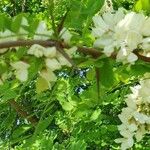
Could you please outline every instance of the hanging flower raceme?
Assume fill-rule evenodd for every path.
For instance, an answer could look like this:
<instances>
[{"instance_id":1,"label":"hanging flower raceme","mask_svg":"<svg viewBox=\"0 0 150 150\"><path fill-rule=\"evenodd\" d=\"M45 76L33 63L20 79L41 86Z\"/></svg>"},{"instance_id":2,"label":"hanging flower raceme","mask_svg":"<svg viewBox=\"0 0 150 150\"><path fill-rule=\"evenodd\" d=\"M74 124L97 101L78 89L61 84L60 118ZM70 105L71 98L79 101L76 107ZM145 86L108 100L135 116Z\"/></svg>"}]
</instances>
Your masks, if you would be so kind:
<instances>
[{"instance_id":1,"label":"hanging flower raceme","mask_svg":"<svg viewBox=\"0 0 150 150\"><path fill-rule=\"evenodd\" d=\"M43 58L45 63L44 69L42 69L39 73L39 77L37 81L37 91L39 92L44 90L51 89L51 88L53 84L57 79L57 78L54 72L56 70L58 70L62 68L62 66L66 66L70 67L73 65L58 51L57 51L56 47L44 47L40 45L36 44L35 44L31 46L27 52L27 54L34 56L38 58ZM61 31L60 36L60 38L64 40L67 44L70 43L70 40L72 36L69 31L65 28ZM77 48L77 47L73 46L75 47L73 47L69 49L64 49L64 51L71 59L73 55L76 52ZM42 84L45 83L45 85L42 90L42 88L40 88L41 84ZM44 27L44 24L40 24L43 25Z\"/></svg>"},{"instance_id":2,"label":"hanging flower raceme","mask_svg":"<svg viewBox=\"0 0 150 150\"><path fill-rule=\"evenodd\" d=\"M121 114L119 114L119 119L121 120L122 124L118 126L118 129L120 133L123 137L115 140L116 143L121 143L121 150L125 150L132 147L134 143L134 136L138 142L139 141L140 141L146 133L150 133L150 79L147 79L142 81L139 83L141 84L131 88L132 93L127 95L126 98L125 103L126 101L127 107L125 108L123 108Z\"/></svg>"},{"instance_id":3,"label":"hanging flower raceme","mask_svg":"<svg viewBox=\"0 0 150 150\"><path fill-rule=\"evenodd\" d=\"M39 78L40 78L44 79L47 83L47 84L50 90L51 86L51 82L55 82L57 78L56 77L54 71L58 70L62 68L62 66L66 66L71 67L72 65L69 60L67 60L65 56L60 53L55 46L51 47L45 47L38 44L33 44L27 51L25 60L28 61L28 58L30 58L30 56L39 58L44 60L43 68L39 71ZM29 39L36 41L38 41L34 43L38 43L39 40L48 40L52 39L53 35L53 30L48 28L45 21L40 21L37 27L33 32L34 33L30 33L29 28L30 30L29 20L24 16L19 15L19 16L14 17L12 20L12 29L7 29L7 28L1 31L0 32L0 43L5 42L15 41ZM23 82L28 80L28 69L30 65L20 60L16 62L10 63L11 66L14 71L12 72L16 77L19 81ZM70 42L72 35L67 28L64 27L60 32L59 37L62 40L67 44L70 44ZM75 47L73 47L69 49L64 49L64 51L71 59L73 54L73 53L78 49ZM8 52L6 51L10 48L5 48L0 50L0 54L3 53ZM0 84L3 84L3 80L0 76ZM18 48L16 48L16 53L17 55ZM17 28L15 28L16 24L18 25ZM41 79L38 80L41 82Z\"/></svg>"},{"instance_id":4,"label":"hanging flower raceme","mask_svg":"<svg viewBox=\"0 0 150 150\"><path fill-rule=\"evenodd\" d=\"M129 63L134 64L134 63L138 58L133 52L134 50L139 48L143 50L143 54L146 55L150 52L150 40L149 42L150 34L149 30L150 24L150 17L146 17L141 13L130 12L128 13L123 9L121 8L117 10L119 11L110 11L103 14L102 16L98 15L93 17L94 26L95 26L92 30L92 34L93 34L95 38L94 47L101 48L103 49L103 53L107 56L109 57L114 52L118 53L117 54L116 59L124 63Z\"/></svg>"}]
</instances>

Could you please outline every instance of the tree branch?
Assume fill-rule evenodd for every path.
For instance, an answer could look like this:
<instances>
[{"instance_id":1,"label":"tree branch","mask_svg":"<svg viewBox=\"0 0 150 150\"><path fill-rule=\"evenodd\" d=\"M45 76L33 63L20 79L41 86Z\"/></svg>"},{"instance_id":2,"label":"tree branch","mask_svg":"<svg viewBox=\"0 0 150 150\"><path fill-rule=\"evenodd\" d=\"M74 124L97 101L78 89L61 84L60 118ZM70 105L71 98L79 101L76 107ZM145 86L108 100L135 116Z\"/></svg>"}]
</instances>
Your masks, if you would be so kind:
<instances>
[{"instance_id":1,"label":"tree branch","mask_svg":"<svg viewBox=\"0 0 150 150\"><path fill-rule=\"evenodd\" d=\"M61 44L61 48L70 48L69 46L62 42L61 42L54 40L49 40L45 41L39 40L17 40L19 41L14 41L4 42L0 43L0 49L7 48L15 47L24 46L32 46L34 44L38 44L44 47L50 47L54 46L58 47L58 50L59 50L58 44L60 46ZM103 54L103 53L96 49L92 48L82 47L78 47L78 51L87 55L91 55L92 57L97 58ZM133 52L138 56L138 58L146 62L150 62L150 57L147 57L140 54L136 51ZM111 58L115 59L116 58L116 54L112 54L111 57Z\"/></svg>"},{"instance_id":2,"label":"tree branch","mask_svg":"<svg viewBox=\"0 0 150 150\"><path fill-rule=\"evenodd\" d=\"M38 120L36 116L31 116L23 109L25 108L21 106L14 100L10 100L9 102L12 108L14 108L18 114L22 117L26 119L34 126L38 123Z\"/></svg>"},{"instance_id":3,"label":"tree branch","mask_svg":"<svg viewBox=\"0 0 150 150\"><path fill-rule=\"evenodd\" d=\"M150 57L148 57L141 55L136 51L134 51L134 55L135 53L138 57L140 59L146 62L150 62Z\"/></svg>"}]
</instances>

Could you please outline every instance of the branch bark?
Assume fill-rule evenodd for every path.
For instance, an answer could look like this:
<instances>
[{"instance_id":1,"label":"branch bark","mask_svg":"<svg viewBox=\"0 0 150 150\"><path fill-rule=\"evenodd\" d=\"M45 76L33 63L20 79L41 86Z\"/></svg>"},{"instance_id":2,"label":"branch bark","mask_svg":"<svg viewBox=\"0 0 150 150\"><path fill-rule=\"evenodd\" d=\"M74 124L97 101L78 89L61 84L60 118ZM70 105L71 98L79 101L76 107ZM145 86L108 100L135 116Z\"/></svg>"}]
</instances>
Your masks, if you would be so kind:
<instances>
[{"instance_id":1,"label":"branch bark","mask_svg":"<svg viewBox=\"0 0 150 150\"><path fill-rule=\"evenodd\" d=\"M10 100L9 103L11 106L11 107L15 109L18 114L19 115L24 118L27 119L34 127L38 122L38 120L36 116L31 116L27 113L28 112L23 109L25 108L21 106L14 100Z\"/></svg>"},{"instance_id":2,"label":"branch bark","mask_svg":"<svg viewBox=\"0 0 150 150\"><path fill-rule=\"evenodd\" d=\"M69 46L62 42L61 42L54 40L49 40L45 41L39 40L20 40L16 41L12 41L0 43L0 49L7 48L15 47L24 46L32 46L34 44L38 44L44 47L49 47L56 46L57 48L58 44L60 46L61 44L61 48L70 48ZM86 55L90 55L95 58L97 58L103 54L103 53L96 49L92 48L82 47L78 47L78 51L85 54ZM140 54L136 51L133 52L138 56L138 58L146 62L150 62L150 57L147 57ZM117 54L112 54L111 58L115 59L116 55Z\"/></svg>"}]
</instances>

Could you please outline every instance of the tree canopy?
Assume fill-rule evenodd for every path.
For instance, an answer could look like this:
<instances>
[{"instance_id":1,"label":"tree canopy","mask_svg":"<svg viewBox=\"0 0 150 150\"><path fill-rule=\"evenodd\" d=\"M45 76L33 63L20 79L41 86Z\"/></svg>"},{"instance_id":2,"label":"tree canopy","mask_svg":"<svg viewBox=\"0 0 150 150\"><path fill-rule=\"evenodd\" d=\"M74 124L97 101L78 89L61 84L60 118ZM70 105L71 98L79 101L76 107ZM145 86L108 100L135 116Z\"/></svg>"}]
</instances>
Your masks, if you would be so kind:
<instances>
[{"instance_id":1,"label":"tree canopy","mask_svg":"<svg viewBox=\"0 0 150 150\"><path fill-rule=\"evenodd\" d=\"M128 149L149 150L150 144L149 136L150 130L150 16L150 0L57 0L24 0L20 1L14 0L4 0L0 2L0 149L5 150L50 150L124 150Z\"/></svg>"}]
</instances>

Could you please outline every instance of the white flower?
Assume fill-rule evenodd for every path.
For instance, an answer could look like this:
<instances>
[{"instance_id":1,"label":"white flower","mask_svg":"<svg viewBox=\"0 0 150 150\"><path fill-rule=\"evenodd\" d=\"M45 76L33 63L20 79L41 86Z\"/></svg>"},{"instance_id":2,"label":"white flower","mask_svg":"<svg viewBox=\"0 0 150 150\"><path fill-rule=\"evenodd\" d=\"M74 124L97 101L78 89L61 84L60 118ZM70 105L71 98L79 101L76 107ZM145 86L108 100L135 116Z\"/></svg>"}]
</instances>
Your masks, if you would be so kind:
<instances>
[{"instance_id":1,"label":"white flower","mask_svg":"<svg viewBox=\"0 0 150 150\"><path fill-rule=\"evenodd\" d=\"M56 47L51 47L43 49L43 53L45 57L52 58L56 56Z\"/></svg>"},{"instance_id":2,"label":"white flower","mask_svg":"<svg viewBox=\"0 0 150 150\"><path fill-rule=\"evenodd\" d=\"M126 60L126 59L128 52L127 48L123 47L125 48L121 48L117 54L116 59L118 61L122 61Z\"/></svg>"},{"instance_id":3,"label":"white flower","mask_svg":"<svg viewBox=\"0 0 150 150\"><path fill-rule=\"evenodd\" d=\"M150 36L150 17L148 17L144 22L142 28L141 29L143 30L141 31L144 36Z\"/></svg>"},{"instance_id":4,"label":"white flower","mask_svg":"<svg viewBox=\"0 0 150 150\"><path fill-rule=\"evenodd\" d=\"M127 14L124 18L124 19L121 20L117 25L117 27L124 31L125 29L125 31L132 30L139 32L140 32L142 27L145 20L145 16L142 14L138 14L134 12L131 12Z\"/></svg>"},{"instance_id":5,"label":"white flower","mask_svg":"<svg viewBox=\"0 0 150 150\"><path fill-rule=\"evenodd\" d=\"M17 39L17 38L14 33L7 29L3 32L0 32L0 43L3 42L16 41Z\"/></svg>"},{"instance_id":6,"label":"white flower","mask_svg":"<svg viewBox=\"0 0 150 150\"><path fill-rule=\"evenodd\" d=\"M34 39L39 40L46 40L50 39L51 35L52 37L53 31L52 30L48 30L45 22L43 21L41 21L38 26L36 31L35 34L38 34L34 36Z\"/></svg>"},{"instance_id":7,"label":"white flower","mask_svg":"<svg viewBox=\"0 0 150 150\"><path fill-rule=\"evenodd\" d=\"M15 74L17 79L23 82L27 80L28 78L28 69L30 66L30 65L22 61L17 61L19 62L15 62L10 65L14 68L12 69L15 69Z\"/></svg>"},{"instance_id":8,"label":"white flower","mask_svg":"<svg viewBox=\"0 0 150 150\"><path fill-rule=\"evenodd\" d=\"M145 51L143 52L150 52L150 37L146 37L148 38L144 38L142 41L142 45L141 45L143 50Z\"/></svg>"},{"instance_id":9,"label":"white flower","mask_svg":"<svg viewBox=\"0 0 150 150\"><path fill-rule=\"evenodd\" d=\"M121 150L125 150L131 148L133 146L134 142L133 138L131 137L127 139L124 139L124 140L121 145Z\"/></svg>"},{"instance_id":10,"label":"white flower","mask_svg":"<svg viewBox=\"0 0 150 150\"><path fill-rule=\"evenodd\" d=\"M43 70L40 72L40 76L45 79L48 83L51 82L55 82L57 79L56 75L54 74L52 70L48 69L47 70Z\"/></svg>"},{"instance_id":11,"label":"white flower","mask_svg":"<svg viewBox=\"0 0 150 150\"><path fill-rule=\"evenodd\" d=\"M148 58L150 55L150 44L149 39L142 40L144 39L142 38L150 38L148 37L142 37L145 36L149 36L149 31L150 17L146 17L141 13L130 12L125 15L125 11L122 9L117 10L119 11L109 11L100 16L101 15L98 15L93 17L94 28L92 28L92 34L95 38L94 44L94 47L101 48L103 49L103 54L104 52L106 56L110 57L113 52L117 50L117 55L116 60L124 63L124 64L128 63L133 64L137 61L138 57L133 53L134 50L138 48L143 48L143 55L147 56Z\"/></svg>"},{"instance_id":12,"label":"white flower","mask_svg":"<svg viewBox=\"0 0 150 150\"><path fill-rule=\"evenodd\" d=\"M125 48L121 48L117 54L116 59L118 61L120 61L124 63L128 63L128 62L132 64L134 64L134 63L138 58L134 53L130 52L130 50L131 49L127 48L123 47Z\"/></svg>"},{"instance_id":13,"label":"white flower","mask_svg":"<svg viewBox=\"0 0 150 150\"><path fill-rule=\"evenodd\" d=\"M128 107L134 110L138 109L137 108L136 101L129 96L131 95L128 95L127 99L125 101Z\"/></svg>"},{"instance_id":14,"label":"white flower","mask_svg":"<svg viewBox=\"0 0 150 150\"><path fill-rule=\"evenodd\" d=\"M123 137L128 138L134 135L133 133L128 130L121 130L120 133Z\"/></svg>"},{"instance_id":15,"label":"white flower","mask_svg":"<svg viewBox=\"0 0 150 150\"><path fill-rule=\"evenodd\" d=\"M21 81L22 82L27 81L28 77L28 70L16 70L15 74L17 79Z\"/></svg>"},{"instance_id":16,"label":"white flower","mask_svg":"<svg viewBox=\"0 0 150 150\"><path fill-rule=\"evenodd\" d=\"M56 70L61 69L61 65L55 58L51 59L47 58L48 59L45 59L46 66L53 71Z\"/></svg>"},{"instance_id":17,"label":"white flower","mask_svg":"<svg viewBox=\"0 0 150 150\"><path fill-rule=\"evenodd\" d=\"M33 55L39 58L40 56L41 58L44 54L44 52L45 48L43 46L36 44L35 44L31 46L27 53L31 55Z\"/></svg>"},{"instance_id":18,"label":"white flower","mask_svg":"<svg viewBox=\"0 0 150 150\"><path fill-rule=\"evenodd\" d=\"M112 35L104 35L100 37L101 38L96 39L94 43L94 47L100 48L104 48L106 46L112 45L113 43Z\"/></svg>"},{"instance_id":19,"label":"white flower","mask_svg":"<svg viewBox=\"0 0 150 150\"><path fill-rule=\"evenodd\" d=\"M130 132L134 132L138 129L137 125L132 123L133 124L128 125L128 128Z\"/></svg>"},{"instance_id":20,"label":"white flower","mask_svg":"<svg viewBox=\"0 0 150 150\"><path fill-rule=\"evenodd\" d=\"M117 143L121 143L121 150L126 150L132 147L134 143L133 137L132 136L128 138L121 138L115 139L116 144Z\"/></svg>"},{"instance_id":21,"label":"white flower","mask_svg":"<svg viewBox=\"0 0 150 150\"><path fill-rule=\"evenodd\" d=\"M128 107L127 108L123 108L122 111L122 113L118 115L119 119L123 122L121 123L128 124L128 122L133 116L133 114L135 110L132 109Z\"/></svg>"},{"instance_id":22,"label":"white flower","mask_svg":"<svg viewBox=\"0 0 150 150\"><path fill-rule=\"evenodd\" d=\"M127 58L127 62L132 63L130 64L134 64L135 61L138 60L137 54L136 56L134 53L130 53Z\"/></svg>"},{"instance_id":23,"label":"white flower","mask_svg":"<svg viewBox=\"0 0 150 150\"><path fill-rule=\"evenodd\" d=\"M97 27L92 29L92 34L96 37L100 37L106 32L109 30L109 26L105 23L101 16L94 16L93 18L94 26Z\"/></svg>"},{"instance_id":24,"label":"white flower","mask_svg":"<svg viewBox=\"0 0 150 150\"><path fill-rule=\"evenodd\" d=\"M118 115L120 120L122 121L122 124L118 126L118 129L123 137L123 138L114 140L118 143L121 143L121 147L122 149L126 149L130 148L130 145L132 148L133 142L133 137L135 137L138 142L143 139L144 134L149 133L150 133L148 127L150 123L149 107L150 99L150 79L146 79L142 81L140 81L140 85L134 86L136 87L131 87L131 89L132 93L127 95L126 98L125 103L126 101L127 107L125 108L123 108L121 114ZM129 146L128 143L128 142L130 142Z\"/></svg>"},{"instance_id":25,"label":"white flower","mask_svg":"<svg viewBox=\"0 0 150 150\"><path fill-rule=\"evenodd\" d=\"M70 31L65 28L63 28L60 33L60 37L64 40L65 43L69 44L71 39L72 35L70 32L68 32Z\"/></svg>"},{"instance_id":26,"label":"white flower","mask_svg":"<svg viewBox=\"0 0 150 150\"><path fill-rule=\"evenodd\" d=\"M142 42L142 34L141 36L138 32L130 30L127 32L127 34L125 39L126 45L127 47L128 45L129 49L133 50L137 48L138 44Z\"/></svg>"},{"instance_id":27,"label":"white flower","mask_svg":"<svg viewBox=\"0 0 150 150\"><path fill-rule=\"evenodd\" d=\"M102 16L106 24L110 26L108 27L112 30L114 30L115 25L122 19L123 19L125 15L124 12L123 8L119 8L117 12L116 10L116 13L114 13L110 12L110 11L103 14L103 16Z\"/></svg>"},{"instance_id":28,"label":"white flower","mask_svg":"<svg viewBox=\"0 0 150 150\"><path fill-rule=\"evenodd\" d=\"M135 135L135 137L137 141L137 142L141 141L143 137L146 132L145 127L143 124L141 127L140 125L140 127L137 131Z\"/></svg>"},{"instance_id":29,"label":"white flower","mask_svg":"<svg viewBox=\"0 0 150 150\"><path fill-rule=\"evenodd\" d=\"M28 20L24 17L22 17L21 26L19 30L19 33L22 34L28 34L28 31L27 31L22 27L30 25L28 24ZM23 38L26 36L21 36Z\"/></svg>"},{"instance_id":30,"label":"white flower","mask_svg":"<svg viewBox=\"0 0 150 150\"><path fill-rule=\"evenodd\" d=\"M72 65L62 54L58 53L57 56L57 58L59 62L61 65L62 66L66 66L71 67Z\"/></svg>"},{"instance_id":31,"label":"white flower","mask_svg":"<svg viewBox=\"0 0 150 150\"><path fill-rule=\"evenodd\" d=\"M110 55L111 57L111 55L114 51L114 46L112 45L108 45L110 46L105 46L104 51L103 51L105 55L109 57Z\"/></svg>"}]
</instances>

